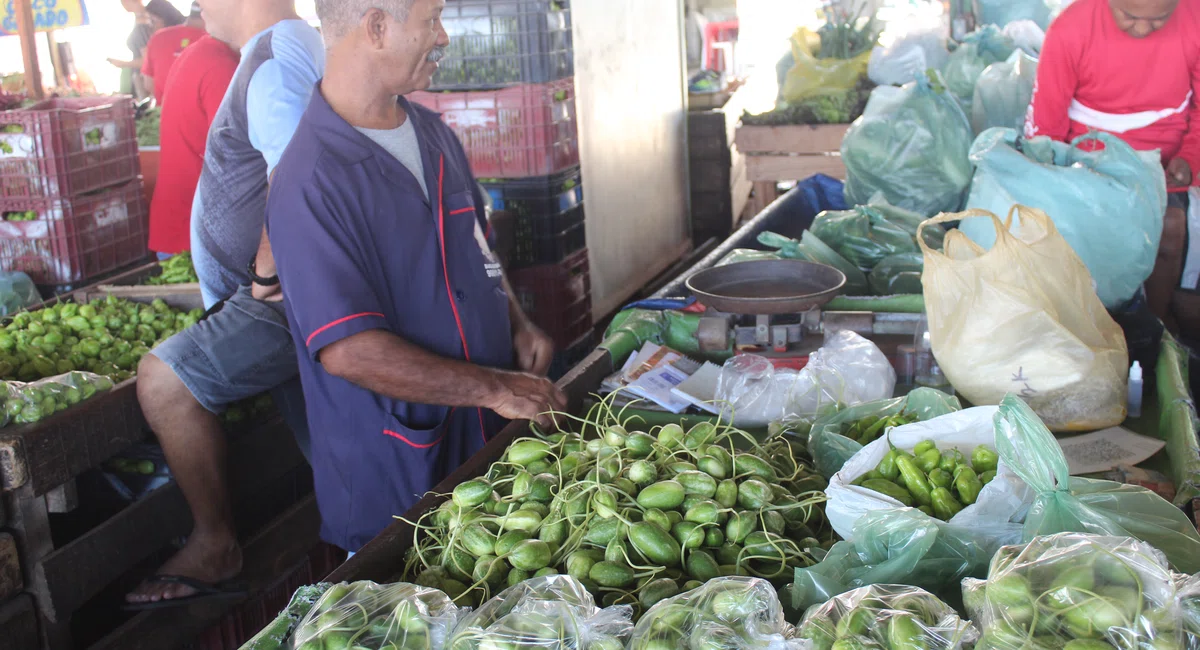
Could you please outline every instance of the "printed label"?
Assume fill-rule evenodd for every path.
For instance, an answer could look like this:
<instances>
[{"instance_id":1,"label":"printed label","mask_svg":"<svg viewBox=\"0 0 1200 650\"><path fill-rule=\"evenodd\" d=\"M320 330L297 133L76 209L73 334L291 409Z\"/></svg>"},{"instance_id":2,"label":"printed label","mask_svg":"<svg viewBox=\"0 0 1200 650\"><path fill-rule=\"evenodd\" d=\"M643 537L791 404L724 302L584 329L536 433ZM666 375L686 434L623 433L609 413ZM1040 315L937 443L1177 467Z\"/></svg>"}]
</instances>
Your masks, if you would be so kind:
<instances>
[{"instance_id":1,"label":"printed label","mask_svg":"<svg viewBox=\"0 0 1200 650\"><path fill-rule=\"evenodd\" d=\"M35 145L33 137L24 133L0 133L0 160L5 159L20 159L29 157L33 153Z\"/></svg>"},{"instance_id":2,"label":"printed label","mask_svg":"<svg viewBox=\"0 0 1200 650\"><path fill-rule=\"evenodd\" d=\"M94 214L94 220L97 227L105 227L128 220L129 216L127 204L123 199L115 199L110 202L103 204L95 209Z\"/></svg>"},{"instance_id":3,"label":"printed label","mask_svg":"<svg viewBox=\"0 0 1200 650\"><path fill-rule=\"evenodd\" d=\"M109 148L116 146L118 139L118 128L116 123L112 122L103 122L105 123L90 124L81 129L81 139L84 146L84 150L89 152Z\"/></svg>"}]
</instances>

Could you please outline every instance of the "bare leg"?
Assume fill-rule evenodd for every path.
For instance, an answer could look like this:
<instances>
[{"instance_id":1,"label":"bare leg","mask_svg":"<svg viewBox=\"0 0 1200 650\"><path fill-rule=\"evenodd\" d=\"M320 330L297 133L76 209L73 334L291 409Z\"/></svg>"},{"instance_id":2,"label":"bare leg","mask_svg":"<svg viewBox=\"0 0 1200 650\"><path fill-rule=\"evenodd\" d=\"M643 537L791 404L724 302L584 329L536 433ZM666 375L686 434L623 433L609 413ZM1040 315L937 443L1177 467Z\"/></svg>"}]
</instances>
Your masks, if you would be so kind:
<instances>
[{"instance_id":1,"label":"bare leg","mask_svg":"<svg viewBox=\"0 0 1200 650\"><path fill-rule=\"evenodd\" d=\"M159 439L172 472L192 511L195 526L185 546L159 570L159 574L184 576L211 583L221 582L237 575L242 568L242 553L234 530L226 473L227 443L219 418L201 406L174 372L158 358L151 354L145 356L139 365L137 386L139 399L148 423ZM144 584L126 597L131 602L146 602L185 597L194 593L190 587L173 584Z\"/></svg>"},{"instance_id":2,"label":"bare leg","mask_svg":"<svg viewBox=\"0 0 1200 650\"><path fill-rule=\"evenodd\" d=\"M1146 284L1147 303L1152 312L1167 325L1168 329L1177 333L1177 328L1171 312L1171 303L1178 285L1182 268L1186 234L1186 212L1180 208L1168 208L1164 220L1163 234L1154 270Z\"/></svg>"}]
</instances>

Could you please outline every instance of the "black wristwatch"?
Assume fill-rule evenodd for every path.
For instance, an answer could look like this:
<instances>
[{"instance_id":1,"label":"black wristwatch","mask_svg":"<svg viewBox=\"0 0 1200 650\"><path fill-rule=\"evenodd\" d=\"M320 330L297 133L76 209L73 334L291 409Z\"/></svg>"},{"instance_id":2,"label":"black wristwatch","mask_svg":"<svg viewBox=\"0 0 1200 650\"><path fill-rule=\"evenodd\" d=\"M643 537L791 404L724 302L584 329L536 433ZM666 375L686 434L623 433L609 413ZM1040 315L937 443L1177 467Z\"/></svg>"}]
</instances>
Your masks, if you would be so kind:
<instances>
[{"instance_id":1,"label":"black wristwatch","mask_svg":"<svg viewBox=\"0 0 1200 650\"><path fill-rule=\"evenodd\" d=\"M252 280L253 284L257 284L261 286L268 287L278 285L280 281L277 275L266 278L258 276L256 272L256 260L252 259L249 264L247 270L249 275Z\"/></svg>"}]
</instances>

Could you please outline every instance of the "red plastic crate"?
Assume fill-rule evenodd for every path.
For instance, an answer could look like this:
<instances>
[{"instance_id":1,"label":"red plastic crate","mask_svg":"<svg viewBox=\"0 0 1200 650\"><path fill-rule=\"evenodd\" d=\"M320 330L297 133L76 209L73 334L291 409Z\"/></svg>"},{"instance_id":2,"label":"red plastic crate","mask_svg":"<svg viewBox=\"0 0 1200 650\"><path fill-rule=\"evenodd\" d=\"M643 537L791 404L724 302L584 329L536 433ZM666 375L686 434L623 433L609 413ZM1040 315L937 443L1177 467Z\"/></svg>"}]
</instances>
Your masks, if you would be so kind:
<instances>
[{"instance_id":1,"label":"red plastic crate","mask_svg":"<svg viewBox=\"0 0 1200 650\"><path fill-rule=\"evenodd\" d=\"M465 149L475 176L479 178L517 178L552 175L579 164L579 158L573 77L543 84L525 84L498 90L441 93L415 92L409 95L409 99L442 114L443 119L457 134Z\"/></svg>"},{"instance_id":2,"label":"red plastic crate","mask_svg":"<svg viewBox=\"0 0 1200 650\"><path fill-rule=\"evenodd\" d=\"M71 197L127 182L138 177L140 173L132 99L126 96L116 97L62 98L43 101L27 109L0 112L0 198Z\"/></svg>"},{"instance_id":3,"label":"red plastic crate","mask_svg":"<svg viewBox=\"0 0 1200 650\"><path fill-rule=\"evenodd\" d=\"M534 266L510 272L509 279L519 304L538 326L554 339L556 346L559 350L567 349L593 328L590 277L587 248L556 264Z\"/></svg>"},{"instance_id":4,"label":"red plastic crate","mask_svg":"<svg viewBox=\"0 0 1200 650\"><path fill-rule=\"evenodd\" d=\"M37 213L37 219L28 221L0 221L0 269L26 272L37 284L66 285L82 282L146 258L148 254L148 214L140 178L116 188L72 198L0 199L0 216L30 211Z\"/></svg>"}]
</instances>

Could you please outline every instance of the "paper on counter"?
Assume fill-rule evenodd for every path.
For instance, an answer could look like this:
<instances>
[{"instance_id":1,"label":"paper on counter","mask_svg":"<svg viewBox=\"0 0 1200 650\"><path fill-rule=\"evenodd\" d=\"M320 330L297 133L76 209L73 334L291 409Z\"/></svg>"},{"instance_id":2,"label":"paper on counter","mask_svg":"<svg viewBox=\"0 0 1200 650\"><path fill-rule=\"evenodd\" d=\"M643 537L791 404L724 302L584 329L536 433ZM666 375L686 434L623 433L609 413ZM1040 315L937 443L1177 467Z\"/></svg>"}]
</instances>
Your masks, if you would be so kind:
<instances>
[{"instance_id":1,"label":"paper on counter","mask_svg":"<svg viewBox=\"0 0 1200 650\"><path fill-rule=\"evenodd\" d=\"M1066 458L1071 476L1109 471L1121 465L1135 465L1146 460L1165 447L1165 441L1140 435L1118 426L1088 434L1058 439Z\"/></svg>"},{"instance_id":2,"label":"paper on counter","mask_svg":"<svg viewBox=\"0 0 1200 650\"><path fill-rule=\"evenodd\" d=\"M720 410L716 401L716 393L721 367L706 361L697 372L672 390L673 394L680 398L688 401L695 406L714 415L720 415Z\"/></svg>"}]
</instances>

